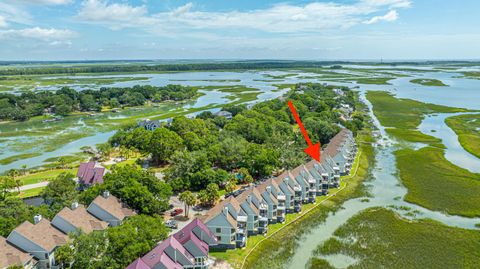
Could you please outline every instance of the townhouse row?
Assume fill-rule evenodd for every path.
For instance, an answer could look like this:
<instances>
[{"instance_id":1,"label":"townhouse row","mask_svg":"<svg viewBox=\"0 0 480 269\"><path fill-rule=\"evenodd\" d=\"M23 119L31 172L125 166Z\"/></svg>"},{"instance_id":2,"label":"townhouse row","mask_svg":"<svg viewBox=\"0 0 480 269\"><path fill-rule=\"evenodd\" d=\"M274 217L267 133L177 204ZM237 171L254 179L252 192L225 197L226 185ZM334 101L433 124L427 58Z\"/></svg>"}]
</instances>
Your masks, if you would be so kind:
<instances>
[{"instance_id":1,"label":"townhouse row","mask_svg":"<svg viewBox=\"0 0 480 269\"><path fill-rule=\"evenodd\" d=\"M57 248L67 243L69 233L75 233L81 231L85 233L89 233L96 230L103 230L110 226L115 226L120 225L123 220L128 217L136 214L134 211L128 208L117 198L107 191L94 199L91 204L87 208L74 202L70 207L65 207L50 221L44 218L40 214L34 217L33 223L26 221L14 229L7 238L0 237L0 268L7 268L11 266L21 266L28 269L33 268L37 269L54 268L58 268L55 258L55 252Z\"/></svg>"},{"instance_id":2,"label":"townhouse row","mask_svg":"<svg viewBox=\"0 0 480 269\"><path fill-rule=\"evenodd\" d=\"M128 269L181 269L185 268L202 269L207 269L211 263L208 255L210 246L214 246L218 243L214 235L203 222L198 219L195 219L173 235L170 236L165 240L161 242L153 249L142 257L137 259L125 268Z\"/></svg>"},{"instance_id":3,"label":"townhouse row","mask_svg":"<svg viewBox=\"0 0 480 269\"><path fill-rule=\"evenodd\" d=\"M242 193L235 197L231 196L222 201L200 218L217 238L219 248L233 248L246 246L248 235L266 234L268 230L268 225L272 223L284 223L286 214L301 211L304 203L315 203L317 196L328 194L329 188L335 188L339 187L341 176L349 173L353 164L357 149L352 132L343 128L330 142L321 154L321 163L313 160L290 171L286 171L274 178L269 179L255 186L244 189Z\"/></svg>"}]
</instances>

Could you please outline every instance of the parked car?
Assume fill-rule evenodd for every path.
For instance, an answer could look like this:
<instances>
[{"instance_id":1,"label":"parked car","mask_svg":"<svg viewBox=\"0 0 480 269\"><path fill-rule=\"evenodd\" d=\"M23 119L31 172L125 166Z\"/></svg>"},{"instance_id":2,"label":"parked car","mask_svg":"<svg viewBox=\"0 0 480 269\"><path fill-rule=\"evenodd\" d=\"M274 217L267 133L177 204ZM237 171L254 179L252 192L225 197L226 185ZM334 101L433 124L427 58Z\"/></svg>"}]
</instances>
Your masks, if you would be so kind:
<instances>
[{"instance_id":1,"label":"parked car","mask_svg":"<svg viewBox=\"0 0 480 269\"><path fill-rule=\"evenodd\" d=\"M179 215L183 213L183 209L177 208L173 210L170 214L171 216L175 216Z\"/></svg>"},{"instance_id":2,"label":"parked car","mask_svg":"<svg viewBox=\"0 0 480 269\"><path fill-rule=\"evenodd\" d=\"M166 227L173 229L177 229L178 227L178 222L176 220L170 219L172 220L169 220L165 223Z\"/></svg>"}]
</instances>

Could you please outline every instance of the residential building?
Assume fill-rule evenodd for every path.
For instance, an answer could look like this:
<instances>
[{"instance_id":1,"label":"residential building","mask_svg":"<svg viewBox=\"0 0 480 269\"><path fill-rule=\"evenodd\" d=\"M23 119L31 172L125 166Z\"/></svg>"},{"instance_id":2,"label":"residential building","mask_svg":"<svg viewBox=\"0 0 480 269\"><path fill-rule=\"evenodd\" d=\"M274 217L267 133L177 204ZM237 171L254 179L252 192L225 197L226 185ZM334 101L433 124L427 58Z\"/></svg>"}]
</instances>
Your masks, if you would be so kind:
<instances>
[{"instance_id":1,"label":"residential building","mask_svg":"<svg viewBox=\"0 0 480 269\"><path fill-rule=\"evenodd\" d=\"M218 243L217 248L236 248L237 230L237 222L236 220L229 211L226 200L224 200L208 211L206 215L200 217L201 221L206 224L209 229L214 235L216 238Z\"/></svg>"},{"instance_id":2,"label":"residential building","mask_svg":"<svg viewBox=\"0 0 480 269\"><path fill-rule=\"evenodd\" d=\"M146 130L153 131L158 128L160 128L162 124L161 121L157 120L153 120L145 119L146 120L138 121L136 126L145 128Z\"/></svg>"},{"instance_id":3,"label":"residential building","mask_svg":"<svg viewBox=\"0 0 480 269\"><path fill-rule=\"evenodd\" d=\"M182 229L162 242L147 254L131 263L126 269L181 269L186 268L207 269L210 264L208 257L209 247L218 244L215 236L203 222L198 219L195 219Z\"/></svg>"},{"instance_id":4,"label":"residential building","mask_svg":"<svg viewBox=\"0 0 480 269\"><path fill-rule=\"evenodd\" d=\"M315 203L318 195L327 195L330 188L339 188L341 175L349 174L357 149L352 132L344 129L335 136L321 154L321 163L313 160L290 171L285 171L277 177L266 180L255 187L248 188L235 198L232 196L222 201L208 212L203 218L207 226L216 236L220 245L230 247L243 247L247 241L247 236L254 234L265 234L268 230L268 223L284 222L286 213L300 212L303 203Z\"/></svg>"},{"instance_id":5,"label":"residential building","mask_svg":"<svg viewBox=\"0 0 480 269\"><path fill-rule=\"evenodd\" d=\"M136 214L135 212L124 205L121 200L112 195L106 190L102 195L97 196L87 209L87 211L98 219L108 223L111 226L116 226L120 225L125 218Z\"/></svg>"},{"instance_id":6,"label":"residential building","mask_svg":"<svg viewBox=\"0 0 480 269\"><path fill-rule=\"evenodd\" d=\"M0 269L6 269L13 266L20 266L26 269L31 269L35 268L37 263L35 259L28 253L24 252L8 243L4 237L0 236Z\"/></svg>"},{"instance_id":7,"label":"residential building","mask_svg":"<svg viewBox=\"0 0 480 269\"><path fill-rule=\"evenodd\" d=\"M228 120L231 120L233 117L232 113L228 111L224 111L222 110L220 111L219 111L213 114L215 115L213 116L224 117Z\"/></svg>"},{"instance_id":8,"label":"residential building","mask_svg":"<svg viewBox=\"0 0 480 269\"><path fill-rule=\"evenodd\" d=\"M50 221L43 219L41 215L36 215L34 219L35 225L28 221L26 221L12 231L7 238L7 241L14 246L36 258L38 261L37 267L41 269L48 268L56 268L55 257L54 253L58 247L67 243L68 236L51 225Z\"/></svg>"},{"instance_id":9,"label":"residential building","mask_svg":"<svg viewBox=\"0 0 480 269\"><path fill-rule=\"evenodd\" d=\"M78 170L77 175L78 180L79 184L81 186L81 190L89 187L95 184L102 184L103 182L103 177L106 171L104 167L95 162L88 162L86 163L81 163Z\"/></svg>"},{"instance_id":10,"label":"residential building","mask_svg":"<svg viewBox=\"0 0 480 269\"><path fill-rule=\"evenodd\" d=\"M71 207L66 207L59 212L52 220L52 225L61 231L66 234L72 233L72 232L76 233L80 231L84 233L89 233L95 230L103 230L108 227L108 223L100 220L95 217L88 212L84 206L77 203L73 203Z\"/></svg>"}]
</instances>

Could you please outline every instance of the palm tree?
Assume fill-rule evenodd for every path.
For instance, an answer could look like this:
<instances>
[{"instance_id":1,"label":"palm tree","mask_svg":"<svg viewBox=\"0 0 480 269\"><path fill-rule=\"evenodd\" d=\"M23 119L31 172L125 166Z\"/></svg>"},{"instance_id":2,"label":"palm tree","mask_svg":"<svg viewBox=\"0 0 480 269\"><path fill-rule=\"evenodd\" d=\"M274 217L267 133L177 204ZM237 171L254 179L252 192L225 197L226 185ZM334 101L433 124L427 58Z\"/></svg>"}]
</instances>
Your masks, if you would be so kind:
<instances>
[{"instance_id":1,"label":"palm tree","mask_svg":"<svg viewBox=\"0 0 480 269\"><path fill-rule=\"evenodd\" d=\"M23 175L26 175L26 170L27 166L28 165L24 164L21 166Z\"/></svg>"},{"instance_id":2,"label":"palm tree","mask_svg":"<svg viewBox=\"0 0 480 269\"><path fill-rule=\"evenodd\" d=\"M23 186L23 181L21 179L17 178L13 180L15 180L15 186L17 189L19 193L20 191L20 187Z\"/></svg>"},{"instance_id":3,"label":"palm tree","mask_svg":"<svg viewBox=\"0 0 480 269\"><path fill-rule=\"evenodd\" d=\"M189 209L191 205L192 206L196 204L196 198L194 194L190 191L187 191L180 193L179 198L180 201L184 203L185 207L185 217L188 217L189 213Z\"/></svg>"}]
</instances>

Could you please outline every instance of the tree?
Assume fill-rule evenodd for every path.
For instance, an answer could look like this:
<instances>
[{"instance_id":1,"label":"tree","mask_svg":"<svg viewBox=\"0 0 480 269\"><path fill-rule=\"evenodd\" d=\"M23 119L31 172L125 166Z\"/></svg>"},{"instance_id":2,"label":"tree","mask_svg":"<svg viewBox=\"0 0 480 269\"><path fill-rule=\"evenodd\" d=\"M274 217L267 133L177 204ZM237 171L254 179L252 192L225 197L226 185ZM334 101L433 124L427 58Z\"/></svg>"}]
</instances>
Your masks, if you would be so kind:
<instances>
[{"instance_id":1,"label":"tree","mask_svg":"<svg viewBox=\"0 0 480 269\"><path fill-rule=\"evenodd\" d=\"M189 209L190 207L195 205L196 203L196 199L195 195L191 192L190 191L186 191L179 194L179 200L184 203L185 209L185 217L188 217L189 215Z\"/></svg>"},{"instance_id":2,"label":"tree","mask_svg":"<svg viewBox=\"0 0 480 269\"><path fill-rule=\"evenodd\" d=\"M69 268L72 263L73 263L74 259L74 250L70 244L66 244L66 245L61 246L55 250L55 259L56 263L61 267L59 268Z\"/></svg>"},{"instance_id":3,"label":"tree","mask_svg":"<svg viewBox=\"0 0 480 269\"><path fill-rule=\"evenodd\" d=\"M75 175L68 173L62 173L50 182L42 192L41 195L44 200L49 204L51 208L56 209L60 209L66 206L70 206L77 198L76 183L73 179Z\"/></svg>"},{"instance_id":4,"label":"tree","mask_svg":"<svg viewBox=\"0 0 480 269\"><path fill-rule=\"evenodd\" d=\"M180 150L183 146L183 141L181 137L176 133L165 128L158 128L153 132L152 137L149 144L149 150L153 158L157 163L161 162L165 162L169 160L176 150Z\"/></svg>"},{"instance_id":5,"label":"tree","mask_svg":"<svg viewBox=\"0 0 480 269\"><path fill-rule=\"evenodd\" d=\"M200 203L200 204L205 206L209 205L209 198L208 194L206 190L202 190L200 191L199 191L197 195L197 199Z\"/></svg>"},{"instance_id":6,"label":"tree","mask_svg":"<svg viewBox=\"0 0 480 269\"><path fill-rule=\"evenodd\" d=\"M7 176L14 178L20 175L20 172L16 169L10 169L9 171L8 169Z\"/></svg>"},{"instance_id":7,"label":"tree","mask_svg":"<svg viewBox=\"0 0 480 269\"><path fill-rule=\"evenodd\" d=\"M112 152L113 151L113 147L108 143L103 143L101 144L97 144L96 147L98 151L102 157L103 158L108 158Z\"/></svg>"},{"instance_id":8,"label":"tree","mask_svg":"<svg viewBox=\"0 0 480 269\"><path fill-rule=\"evenodd\" d=\"M207 186L206 191L208 196L208 203L213 206L220 197L218 184L212 183Z\"/></svg>"},{"instance_id":9,"label":"tree","mask_svg":"<svg viewBox=\"0 0 480 269\"><path fill-rule=\"evenodd\" d=\"M13 188L14 189L16 187L15 180L10 176L0 176L0 198L2 201L5 200L11 193Z\"/></svg>"},{"instance_id":10,"label":"tree","mask_svg":"<svg viewBox=\"0 0 480 269\"><path fill-rule=\"evenodd\" d=\"M16 178L14 179L15 181L15 186L17 189L19 193L20 191L20 187L23 186L23 182L20 178Z\"/></svg>"},{"instance_id":11,"label":"tree","mask_svg":"<svg viewBox=\"0 0 480 269\"><path fill-rule=\"evenodd\" d=\"M65 116L71 113L72 111L72 107L70 105L64 104L60 104L55 107L55 114L63 116Z\"/></svg>"},{"instance_id":12,"label":"tree","mask_svg":"<svg viewBox=\"0 0 480 269\"><path fill-rule=\"evenodd\" d=\"M227 183L225 186L225 191L228 193L230 193L234 191L236 187L236 178L234 177L232 177Z\"/></svg>"},{"instance_id":13,"label":"tree","mask_svg":"<svg viewBox=\"0 0 480 269\"><path fill-rule=\"evenodd\" d=\"M246 183L248 184L253 182L253 178L248 171L249 170L243 167L239 169L237 173L239 181L242 183Z\"/></svg>"}]
</instances>

